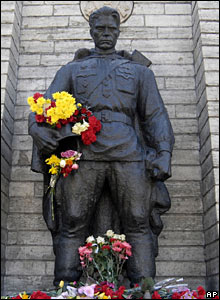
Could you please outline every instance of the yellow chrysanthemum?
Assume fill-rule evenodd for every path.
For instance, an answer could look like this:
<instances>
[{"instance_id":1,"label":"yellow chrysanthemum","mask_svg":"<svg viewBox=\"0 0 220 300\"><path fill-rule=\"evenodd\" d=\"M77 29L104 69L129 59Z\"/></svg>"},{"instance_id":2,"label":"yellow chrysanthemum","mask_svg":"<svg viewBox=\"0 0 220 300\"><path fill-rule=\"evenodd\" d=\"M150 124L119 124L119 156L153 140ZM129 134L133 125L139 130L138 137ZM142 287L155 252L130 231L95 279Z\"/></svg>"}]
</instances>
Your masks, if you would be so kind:
<instances>
[{"instance_id":1,"label":"yellow chrysanthemum","mask_svg":"<svg viewBox=\"0 0 220 300\"><path fill-rule=\"evenodd\" d=\"M30 106L34 104L35 104L34 98L32 97L28 97L27 101Z\"/></svg>"},{"instance_id":2,"label":"yellow chrysanthemum","mask_svg":"<svg viewBox=\"0 0 220 300\"><path fill-rule=\"evenodd\" d=\"M53 154L54 155L50 155L52 156L44 161L49 165L55 165L59 166L60 162L61 159L57 157L57 156Z\"/></svg>"},{"instance_id":3,"label":"yellow chrysanthemum","mask_svg":"<svg viewBox=\"0 0 220 300\"><path fill-rule=\"evenodd\" d=\"M46 102L46 100L42 97L41 97L37 99L37 104L42 107Z\"/></svg>"},{"instance_id":4,"label":"yellow chrysanthemum","mask_svg":"<svg viewBox=\"0 0 220 300\"><path fill-rule=\"evenodd\" d=\"M34 104L32 104L30 108L32 112L36 112L38 108L38 106L35 102Z\"/></svg>"},{"instance_id":5,"label":"yellow chrysanthemum","mask_svg":"<svg viewBox=\"0 0 220 300\"><path fill-rule=\"evenodd\" d=\"M54 167L50 167L52 168L49 170L49 174L50 172L53 176L54 175L58 173L58 169Z\"/></svg>"},{"instance_id":6,"label":"yellow chrysanthemum","mask_svg":"<svg viewBox=\"0 0 220 300\"><path fill-rule=\"evenodd\" d=\"M43 112L43 107L42 109L41 107L37 109L36 112L38 115L42 115L44 111Z\"/></svg>"}]
</instances>

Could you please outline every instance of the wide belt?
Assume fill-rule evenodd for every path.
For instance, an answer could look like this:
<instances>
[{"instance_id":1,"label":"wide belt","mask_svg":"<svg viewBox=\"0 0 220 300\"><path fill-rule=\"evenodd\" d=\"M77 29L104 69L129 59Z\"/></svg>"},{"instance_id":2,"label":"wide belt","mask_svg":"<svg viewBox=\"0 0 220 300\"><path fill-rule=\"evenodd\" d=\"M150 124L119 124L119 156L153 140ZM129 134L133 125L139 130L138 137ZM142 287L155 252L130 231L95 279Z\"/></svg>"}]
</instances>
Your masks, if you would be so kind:
<instances>
[{"instance_id":1,"label":"wide belt","mask_svg":"<svg viewBox=\"0 0 220 300\"><path fill-rule=\"evenodd\" d=\"M121 122L126 124L132 126L132 122L131 118L124 114L120 112L113 112L108 110L104 110L100 112L94 112L95 117L101 121L105 123L116 122Z\"/></svg>"}]
</instances>

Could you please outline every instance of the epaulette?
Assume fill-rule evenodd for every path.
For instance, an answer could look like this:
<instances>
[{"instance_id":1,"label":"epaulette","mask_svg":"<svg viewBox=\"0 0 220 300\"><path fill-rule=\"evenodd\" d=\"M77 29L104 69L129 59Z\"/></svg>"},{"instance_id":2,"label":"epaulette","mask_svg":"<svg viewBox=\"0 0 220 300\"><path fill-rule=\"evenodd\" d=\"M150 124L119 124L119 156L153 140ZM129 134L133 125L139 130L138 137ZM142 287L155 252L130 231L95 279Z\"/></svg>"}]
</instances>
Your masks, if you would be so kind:
<instances>
[{"instance_id":1,"label":"epaulette","mask_svg":"<svg viewBox=\"0 0 220 300\"><path fill-rule=\"evenodd\" d=\"M122 51L116 51L116 55L117 54L124 58L139 64L149 67L152 63L150 60L137 50L134 50L131 55L128 51L124 50L120 50ZM76 51L73 61L77 61L80 60L85 59L91 55L91 50L86 48L81 48Z\"/></svg>"}]
</instances>

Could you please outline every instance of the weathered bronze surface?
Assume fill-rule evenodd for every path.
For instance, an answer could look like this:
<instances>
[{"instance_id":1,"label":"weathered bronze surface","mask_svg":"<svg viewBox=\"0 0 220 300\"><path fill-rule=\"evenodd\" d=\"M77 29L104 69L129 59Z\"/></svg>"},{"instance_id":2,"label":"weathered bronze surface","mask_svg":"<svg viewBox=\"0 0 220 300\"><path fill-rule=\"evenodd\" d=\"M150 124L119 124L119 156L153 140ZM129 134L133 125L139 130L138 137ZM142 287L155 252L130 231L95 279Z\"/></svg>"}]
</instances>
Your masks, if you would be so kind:
<instances>
[{"instance_id":1,"label":"weathered bronze surface","mask_svg":"<svg viewBox=\"0 0 220 300\"><path fill-rule=\"evenodd\" d=\"M132 246L133 255L127 262L127 274L132 283L137 283L144 277L155 277L155 257L158 251L157 246L157 238L161 231L163 226L160 215L170 208L170 199L164 181L171 176L171 155L174 142L173 132L168 115L158 90L153 72L148 67L151 62L137 51L130 54L126 51L116 51L115 46L120 33L119 28L120 22L118 12L105 6L93 13L90 17L90 32L95 44L95 49L79 49L76 53L73 61L61 67L44 96L51 99L53 93L60 91L66 91L74 95L77 101L90 107L94 114L102 122L102 129L97 135L97 141L89 146L84 145L71 131L71 125L61 130L50 129L45 125L37 124L33 113L29 115L29 133L33 138L32 171L44 173L45 195L43 201L43 210L44 218L52 235L55 257L55 286L60 280L71 281L78 280L82 274L79 265L78 247L83 245L87 236L102 234L111 229L126 235L126 239ZM47 190L49 180L48 169L44 161L51 153L59 153L71 149L83 152L78 170L66 178L60 178L57 183L55 205L55 221L51 217L51 204Z\"/></svg>"}]
</instances>

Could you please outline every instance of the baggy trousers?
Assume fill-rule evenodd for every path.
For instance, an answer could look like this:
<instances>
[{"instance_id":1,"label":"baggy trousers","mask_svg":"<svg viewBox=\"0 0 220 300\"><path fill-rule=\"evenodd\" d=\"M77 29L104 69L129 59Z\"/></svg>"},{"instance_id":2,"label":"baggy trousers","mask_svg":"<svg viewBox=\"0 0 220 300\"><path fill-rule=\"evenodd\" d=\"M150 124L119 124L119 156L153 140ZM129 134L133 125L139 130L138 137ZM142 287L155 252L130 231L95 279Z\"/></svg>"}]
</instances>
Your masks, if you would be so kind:
<instances>
[{"instance_id":1,"label":"baggy trousers","mask_svg":"<svg viewBox=\"0 0 220 300\"><path fill-rule=\"evenodd\" d=\"M56 193L56 198L59 198L62 212L62 224L59 235L56 240L55 251L55 277L54 284L58 285L61 279L68 282L80 280L81 272L79 269L80 261L79 259L78 248L84 245L85 240L88 236L89 228L95 211L95 207L101 196L105 182L107 179L110 189L112 201L114 201L120 220L122 229L122 233L126 235L126 241L132 245L132 255L127 262L127 274L129 279L133 282L139 282L142 277L155 277L155 260L153 244L151 232L149 224L151 188L151 181L146 169L144 161L134 162L106 162L80 161L78 170L73 172L66 178L61 177L57 184Z\"/></svg>"}]
</instances>

